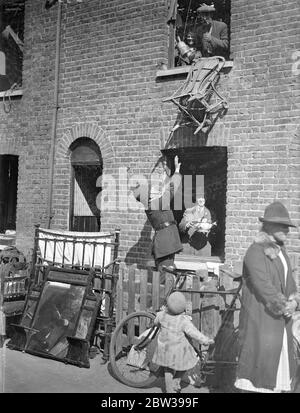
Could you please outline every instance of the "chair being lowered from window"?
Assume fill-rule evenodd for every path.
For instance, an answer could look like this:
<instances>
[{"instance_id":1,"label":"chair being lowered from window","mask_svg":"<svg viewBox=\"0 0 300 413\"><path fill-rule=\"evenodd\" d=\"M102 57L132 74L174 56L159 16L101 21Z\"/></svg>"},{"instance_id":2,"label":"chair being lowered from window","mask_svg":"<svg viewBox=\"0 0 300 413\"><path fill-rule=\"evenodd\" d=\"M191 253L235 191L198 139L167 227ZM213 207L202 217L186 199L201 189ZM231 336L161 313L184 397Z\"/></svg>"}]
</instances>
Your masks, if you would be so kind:
<instances>
[{"instance_id":1,"label":"chair being lowered from window","mask_svg":"<svg viewBox=\"0 0 300 413\"><path fill-rule=\"evenodd\" d=\"M208 58L201 58L194 63L192 65L185 81L170 97L163 99L163 102L173 102L180 110L180 115L172 131L173 132L181 126L192 124L196 126L195 135L205 127L209 127L213 122L215 115L227 110L228 106L226 99L216 90L216 85L220 77L220 72L225 64L225 59L219 56Z\"/></svg>"}]
</instances>

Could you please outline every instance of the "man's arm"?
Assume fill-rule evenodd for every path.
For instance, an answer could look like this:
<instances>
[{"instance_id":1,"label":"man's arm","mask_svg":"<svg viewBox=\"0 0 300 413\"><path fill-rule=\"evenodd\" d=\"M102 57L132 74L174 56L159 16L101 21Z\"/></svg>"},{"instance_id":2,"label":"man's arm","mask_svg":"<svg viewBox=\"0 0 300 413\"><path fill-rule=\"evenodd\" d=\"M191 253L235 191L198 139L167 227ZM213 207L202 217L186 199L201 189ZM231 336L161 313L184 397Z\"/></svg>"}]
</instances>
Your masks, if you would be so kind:
<instances>
[{"instance_id":1,"label":"man's arm","mask_svg":"<svg viewBox=\"0 0 300 413\"><path fill-rule=\"evenodd\" d=\"M227 26L224 22L224 25L221 30L220 33L219 38L212 36L210 36L210 42L214 49L215 48L221 48L224 50L228 50L229 45L228 30Z\"/></svg>"},{"instance_id":2,"label":"man's arm","mask_svg":"<svg viewBox=\"0 0 300 413\"><path fill-rule=\"evenodd\" d=\"M166 210L170 209L170 202L175 196L175 195L179 188L182 180L182 177L180 173L180 169L181 163L179 163L178 156L175 156L174 162L175 166L175 171L173 175L168 181L165 185L162 192L161 199L162 210ZM173 186L173 190L171 192L171 182Z\"/></svg>"},{"instance_id":3,"label":"man's arm","mask_svg":"<svg viewBox=\"0 0 300 413\"><path fill-rule=\"evenodd\" d=\"M175 156L174 161L175 167L175 171L172 177L171 176L171 181L173 184L173 186L174 196L177 191L181 183L182 179L180 172L181 163L179 163L179 161L178 156ZM171 187L169 186L168 186L169 188Z\"/></svg>"},{"instance_id":4,"label":"man's arm","mask_svg":"<svg viewBox=\"0 0 300 413\"><path fill-rule=\"evenodd\" d=\"M252 287L255 293L261 300L266 307L270 311L275 315L279 315L283 314L284 298L281 293L277 290L272 282L266 266L264 252L257 249L255 250L251 248L246 254L244 261L244 263L248 276L247 281Z\"/></svg>"},{"instance_id":5,"label":"man's arm","mask_svg":"<svg viewBox=\"0 0 300 413\"><path fill-rule=\"evenodd\" d=\"M187 211L185 211L182 219L178 226L180 231L181 232L183 233L187 231L188 230L190 225L187 224L190 224L191 220L188 215Z\"/></svg>"},{"instance_id":6,"label":"man's arm","mask_svg":"<svg viewBox=\"0 0 300 413\"><path fill-rule=\"evenodd\" d=\"M210 211L209 212L208 208L205 208L205 210L204 219L205 217L210 224L212 221L212 219Z\"/></svg>"}]
</instances>

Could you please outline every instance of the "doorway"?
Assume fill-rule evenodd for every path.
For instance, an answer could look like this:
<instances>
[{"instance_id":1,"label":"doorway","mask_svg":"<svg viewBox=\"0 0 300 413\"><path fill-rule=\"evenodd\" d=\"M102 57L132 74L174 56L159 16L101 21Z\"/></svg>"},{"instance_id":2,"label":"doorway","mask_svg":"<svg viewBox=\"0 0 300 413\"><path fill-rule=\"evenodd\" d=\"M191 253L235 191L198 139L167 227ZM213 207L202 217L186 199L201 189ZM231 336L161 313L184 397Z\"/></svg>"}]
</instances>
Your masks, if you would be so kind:
<instances>
[{"instance_id":1,"label":"doorway","mask_svg":"<svg viewBox=\"0 0 300 413\"><path fill-rule=\"evenodd\" d=\"M225 235L226 213L227 177L227 147L222 147L215 146L211 147L189 147L165 150L161 151L172 166L174 157L178 155L181 163L182 185L182 209L174 209L174 216L178 224L181 222L185 210L195 205L197 194L205 196L205 206L210 212L212 222L216 222L216 226L210 234L209 239L211 246L211 256L223 260L225 252ZM196 178L202 177L201 180ZM186 197L185 194L191 195Z\"/></svg>"},{"instance_id":2,"label":"doorway","mask_svg":"<svg viewBox=\"0 0 300 413\"><path fill-rule=\"evenodd\" d=\"M16 221L17 199L18 171L18 165L19 163L18 156L12 155L0 155L0 233L5 233L6 230L16 230Z\"/></svg>"}]
</instances>

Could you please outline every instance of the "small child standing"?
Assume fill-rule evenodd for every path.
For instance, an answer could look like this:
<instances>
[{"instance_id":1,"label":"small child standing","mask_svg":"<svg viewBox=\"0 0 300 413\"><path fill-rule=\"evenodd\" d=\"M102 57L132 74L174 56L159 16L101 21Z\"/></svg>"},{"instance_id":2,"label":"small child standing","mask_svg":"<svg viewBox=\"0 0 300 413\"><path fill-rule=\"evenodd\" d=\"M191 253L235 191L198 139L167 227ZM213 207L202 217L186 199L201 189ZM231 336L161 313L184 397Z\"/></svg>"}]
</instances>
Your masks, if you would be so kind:
<instances>
[{"instance_id":1,"label":"small child standing","mask_svg":"<svg viewBox=\"0 0 300 413\"><path fill-rule=\"evenodd\" d=\"M167 393L181 392L180 382L185 372L191 369L197 364L198 360L196 352L187 337L197 340L201 344L209 345L214 343L214 341L200 332L193 324L190 316L185 314L186 308L186 303L185 296L179 292L174 292L168 298L166 308L157 314L154 324L160 327L157 340L157 345L153 357L153 363L163 367L164 371L166 390Z\"/></svg>"}]
</instances>

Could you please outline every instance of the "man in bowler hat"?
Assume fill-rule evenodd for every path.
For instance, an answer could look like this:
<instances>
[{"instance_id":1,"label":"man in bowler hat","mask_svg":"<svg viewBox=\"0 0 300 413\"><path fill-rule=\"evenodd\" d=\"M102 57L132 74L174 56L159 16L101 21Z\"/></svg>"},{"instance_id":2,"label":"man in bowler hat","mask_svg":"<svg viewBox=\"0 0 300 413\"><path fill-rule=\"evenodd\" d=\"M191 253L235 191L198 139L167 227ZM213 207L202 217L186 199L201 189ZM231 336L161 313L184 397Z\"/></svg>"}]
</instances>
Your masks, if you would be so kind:
<instances>
[{"instance_id":1,"label":"man in bowler hat","mask_svg":"<svg viewBox=\"0 0 300 413\"><path fill-rule=\"evenodd\" d=\"M214 5L210 5L202 4L197 10L197 18L200 22L197 26L195 31L196 39L196 49L201 51L202 57L220 56L227 57L228 50L229 46L228 29L227 25L223 22L213 20L213 16L215 11Z\"/></svg>"}]
</instances>

